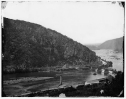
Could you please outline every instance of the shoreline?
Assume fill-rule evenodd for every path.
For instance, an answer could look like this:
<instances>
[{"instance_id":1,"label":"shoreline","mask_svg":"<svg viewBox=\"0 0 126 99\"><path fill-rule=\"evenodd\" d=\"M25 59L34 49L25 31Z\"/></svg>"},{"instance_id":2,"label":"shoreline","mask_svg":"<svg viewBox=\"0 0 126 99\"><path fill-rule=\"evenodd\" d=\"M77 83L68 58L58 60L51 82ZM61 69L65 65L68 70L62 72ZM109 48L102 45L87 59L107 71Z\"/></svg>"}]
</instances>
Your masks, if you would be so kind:
<instances>
[{"instance_id":1,"label":"shoreline","mask_svg":"<svg viewBox=\"0 0 126 99\"><path fill-rule=\"evenodd\" d=\"M53 88L49 88L44 90L34 92L30 92L19 95L13 95L9 97L29 97L30 96L31 98L31 95L35 96L33 95L37 96L34 94L40 94L44 96L48 95L49 91L58 91L63 90L61 91L68 89L68 90L72 88L76 89L80 87L86 87L95 85L104 84L105 84L107 77L103 78L97 79L94 80L86 81L85 82L84 84L82 84L77 83L79 84L69 85L64 85L64 84L58 87ZM85 84L87 82L90 82L90 84ZM97 81L97 83L93 82L96 81Z\"/></svg>"},{"instance_id":2,"label":"shoreline","mask_svg":"<svg viewBox=\"0 0 126 99\"><path fill-rule=\"evenodd\" d=\"M104 83L99 81L105 80L104 81L105 83L106 78L105 76L105 78L95 79L96 80L85 81L85 83L80 83L71 85L69 84L70 85L64 84L62 84L62 85L58 87L59 86L55 87L44 89L40 91L32 92L28 92L28 94L26 90L26 93L24 93L20 95L8 95L8 97L26 97L30 95L31 94L44 93L48 92L47 93L49 92L47 91L51 91L58 90L56 91L63 89L64 89L64 90L68 88L68 89L71 88L71 87L76 89L77 87L86 86L90 85ZM86 84L86 82L90 82L90 84ZM93 82L96 81L97 81L97 83ZM44 80L44 79L43 78L43 80ZM26 89L27 89L27 88L26 87Z\"/></svg>"},{"instance_id":3,"label":"shoreline","mask_svg":"<svg viewBox=\"0 0 126 99\"><path fill-rule=\"evenodd\" d=\"M29 82L29 81L46 80L46 79L50 79L55 77L37 77L36 79L35 77L25 77L25 78L22 78L17 80L9 80L9 81L5 82L5 85L9 85L10 84L11 85L12 84L20 83L20 82ZM55 88L51 87L51 88L47 88L42 91L39 92L47 91L53 89L59 90L60 88L68 88L72 86L73 88L79 87L79 86L84 86L86 84L78 83L78 84L73 84L73 85L67 84L65 85L64 83L62 86L59 86L59 87L54 87ZM32 94L32 93L35 93L36 91L35 92L30 91L30 93L29 93L29 91L25 91L26 92L26 94ZM90 82L103 79L103 78L100 78L100 79L94 79L94 80L90 80ZM18 94L17 96L23 96ZM8 96L13 96L13 95L8 95ZM106 77L104 77L104 80ZM88 81L85 81L85 82L88 82ZM25 93L22 93L25 94ZM93 74L92 74L93 75ZM99 82L99 81L98 81ZM98 84L98 83L97 83ZM27 89L27 88L26 88ZM28 92L28 93L27 93ZM15 96L14 97L15 97Z\"/></svg>"},{"instance_id":4,"label":"shoreline","mask_svg":"<svg viewBox=\"0 0 126 99\"><path fill-rule=\"evenodd\" d=\"M45 80L50 79L55 77L22 77L22 78L15 80L11 80L3 81L3 84L7 85L10 84L14 84L22 82L27 82L32 81Z\"/></svg>"}]
</instances>

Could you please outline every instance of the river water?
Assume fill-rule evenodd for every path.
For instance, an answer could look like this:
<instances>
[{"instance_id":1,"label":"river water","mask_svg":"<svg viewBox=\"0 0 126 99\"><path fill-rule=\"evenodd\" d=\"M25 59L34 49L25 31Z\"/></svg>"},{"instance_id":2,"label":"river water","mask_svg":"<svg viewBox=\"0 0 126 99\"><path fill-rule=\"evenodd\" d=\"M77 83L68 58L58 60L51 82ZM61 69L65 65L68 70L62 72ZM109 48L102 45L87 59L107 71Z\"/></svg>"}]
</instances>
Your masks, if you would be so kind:
<instances>
[{"instance_id":1,"label":"river water","mask_svg":"<svg viewBox=\"0 0 126 99\"><path fill-rule=\"evenodd\" d=\"M106 76L101 74L93 75L93 72L90 70L71 70L69 71L63 71L62 73L56 72L37 72L31 73L15 74L3 75L3 81L17 79L21 79L25 77L35 77L33 78L40 77L50 77L50 79L44 79L26 82L21 81L21 82L18 83L6 84L3 83L3 87L5 94L10 95L18 95L23 94L29 92L34 92L36 91L45 90L53 88L57 88L60 82L60 78L59 74L62 75L62 83L65 85L70 86L68 85L84 84L84 82L88 80L92 80L96 79L103 78ZM115 51L109 50L95 50L96 54L97 55L101 57L102 59L106 59L108 61L112 61L113 63L113 68L117 70L123 70L123 54L121 53L116 53Z\"/></svg>"},{"instance_id":2,"label":"river water","mask_svg":"<svg viewBox=\"0 0 126 99\"><path fill-rule=\"evenodd\" d=\"M118 71L123 71L123 53L118 53L117 51L109 50L94 50L95 53L96 51L96 55L101 57L102 59L106 59L108 61L112 61L113 63L113 68L117 70Z\"/></svg>"}]
</instances>

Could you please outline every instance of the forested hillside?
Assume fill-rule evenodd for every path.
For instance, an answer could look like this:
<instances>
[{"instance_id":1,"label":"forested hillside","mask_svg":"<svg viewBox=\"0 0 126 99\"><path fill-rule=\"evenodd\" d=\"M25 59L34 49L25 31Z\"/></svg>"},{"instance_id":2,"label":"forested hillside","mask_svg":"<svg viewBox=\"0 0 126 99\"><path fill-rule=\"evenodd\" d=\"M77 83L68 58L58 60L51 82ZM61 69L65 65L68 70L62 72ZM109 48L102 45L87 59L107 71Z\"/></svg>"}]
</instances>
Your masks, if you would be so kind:
<instances>
[{"instance_id":1,"label":"forested hillside","mask_svg":"<svg viewBox=\"0 0 126 99\"><path fill-rule=\"evenodd\" d=\"M2 29L2 62L3 70L5 71L9 69L12 71L16 71L20 70L21 71L41 67L62 65L67 63L68 64L76 64L83 63L87 64L90 62L95 62L97 59L96 53L92 51L85 46L53 30L49 29L37 24L32 23L19 20L15 20L6 18L4 18L4 25Z\"/></svg>"}]
</instances>

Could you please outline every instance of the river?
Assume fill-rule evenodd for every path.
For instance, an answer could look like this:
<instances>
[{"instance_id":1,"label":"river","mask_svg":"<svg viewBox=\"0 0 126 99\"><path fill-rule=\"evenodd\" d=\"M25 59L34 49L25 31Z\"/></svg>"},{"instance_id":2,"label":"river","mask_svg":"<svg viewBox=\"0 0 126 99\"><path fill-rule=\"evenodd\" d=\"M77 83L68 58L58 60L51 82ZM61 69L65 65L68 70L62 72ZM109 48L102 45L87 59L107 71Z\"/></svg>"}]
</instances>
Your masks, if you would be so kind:
<instances>
[{"instance_id":1,"label":"river","mask_svg":"<svg viewBox=\"0 0 126 99\"><path fill-rule=\"evenodd\" d=\"M62 83L67 86L72 85L80 84L84 84L84 82L88 80L92 80L106 77L106 76L101 74L93 75L93 72L90 70L72 70L68 71L64 71L60 73L61 72L37 72L31 73L15 74L11 74L3 75L3 81L8 81L17 79L21 79L20 80L17 84L17 82L9 84L4 84L3 82L3 87L5 94L10 95L18 95L29 92L33 92L43 90L54 88L57 88L60 82L60 76L58 75L62 75ZM97 55L104 59L106 59L108 61L112 61L113 63L113 68L117 70L123 70L123 62L122 64L123 59L123 55L122 53L118 53L114 51L110 50L95 50L96 54ZM32 80L28 81L22 81L22 78L32 78Z\"/></svg>"},{"instance_id":2,"label":"river","mask_svg":"<svg viewBox=\"0 0 126 99\"><path fill-rule=\"evenodd\" d=\"M113 63L113 69L116 69L118 71L123 71L123 53L120 53L116 51L111 50L107 50L103 49L105 50L94 50L95 53L96 51L96 55L101 57L102 59L106 59L108 61L112 61Z\"/></svg>"}]
</instances>

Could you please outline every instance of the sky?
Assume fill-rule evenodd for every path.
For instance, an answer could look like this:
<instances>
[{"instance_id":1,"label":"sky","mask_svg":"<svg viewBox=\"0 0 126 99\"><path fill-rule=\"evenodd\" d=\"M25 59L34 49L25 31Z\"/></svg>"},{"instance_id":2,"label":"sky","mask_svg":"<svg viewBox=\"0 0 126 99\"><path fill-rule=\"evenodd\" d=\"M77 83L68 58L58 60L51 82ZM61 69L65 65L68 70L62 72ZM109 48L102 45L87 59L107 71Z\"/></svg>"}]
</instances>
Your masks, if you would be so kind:
<instances>
[{"instance_id":1,"label":"sky","mask_svg":"<svg viewBox=\"0 0 126 99\"><path fill-rule=\"evenodd\" d=\"M49 28L57 31L58 32L71 38L74 40L83 44L93 44L102 43L107 40L122 37L124 33L124 7L120 6L118 2L113 3L111 2L78 2L70 1L72 2L60 1L58 2L54 1L46 2L48 1L38 2L34 2L36 1L30 2L14 2L10 1L2 11L2 16L5 17L12 19L17 19L39 24L47 28Z\"/></svg>"}]
</instances>

